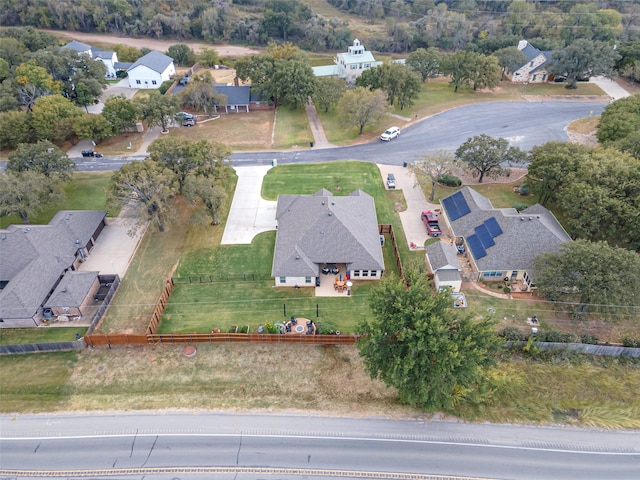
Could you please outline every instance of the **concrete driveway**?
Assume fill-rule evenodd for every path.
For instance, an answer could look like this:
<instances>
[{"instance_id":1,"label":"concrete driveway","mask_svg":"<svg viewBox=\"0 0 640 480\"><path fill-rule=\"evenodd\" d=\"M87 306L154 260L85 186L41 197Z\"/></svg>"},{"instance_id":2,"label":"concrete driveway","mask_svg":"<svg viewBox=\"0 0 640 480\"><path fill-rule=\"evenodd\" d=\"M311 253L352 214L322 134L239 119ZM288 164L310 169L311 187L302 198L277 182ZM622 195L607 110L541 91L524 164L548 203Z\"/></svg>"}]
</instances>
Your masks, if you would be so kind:
<instances>
[{"instance_id":1,"label":"concrete driveway","mask_svg":"<svg viewBox=\"0 0 640 480\"><path fill-rule=\"evenodd\" d=\"M128 77L120 80L117 84L109 84L100 97L99 102L96 104L92 105L87 108L88 112L92 114L100 114L104 106L104 101L112 95L124 95L128 99L132 98L139 89L129 88Z\"/></svg>"},{"instance_id":2,"label":"concrete driveway","mask_svg":"<svg viewBox=\"0 0 640 480\"><path fill-rule=\"evenodd\" d=\"M424 243L429 237L425 227L420 217L423 210L434 210L441 205L429 203L425 197L420 187L415 185L415 177L409 168L397 166L378 164L383 181L386 186L386 178L388 173L394 173L396 180L396 190L402 190L406 201L407 207L405 211L399 212L400 217L409 248L413 243L418 248L424 248Z\"/></svg>"},{"instance_id":3,"label":"concrete driveway","mask_svg":"<svg viewBox=\"0 0 640 480\"><path fill-rule=\"evenodd\" d=\"M261 232L276 230L276 208L277 202L264 200L261 196L261 191L263 179L267 172L274 167L268 166L254 166L250 167L234 167L238 177L238 181L230 209L222 239L220 244L251 244L254 237Z\"/></svg>"},{"instance_id":4,"label":"concrete driveway","mask_svg":"<svg viewBox=\"0 0 640 480\"><path fill-rule=\"evenodd\" d=\"M107 218L107 224L101 233L94 247L86 261L81 264L79 270L84 271L98 271L102 274L111 274L116 273L123 279L146 229L146 225L137 227L133 236L129 234L136 225L136 210L131 207L124 207L117 218Z\"/></svg>"}]
</instances>

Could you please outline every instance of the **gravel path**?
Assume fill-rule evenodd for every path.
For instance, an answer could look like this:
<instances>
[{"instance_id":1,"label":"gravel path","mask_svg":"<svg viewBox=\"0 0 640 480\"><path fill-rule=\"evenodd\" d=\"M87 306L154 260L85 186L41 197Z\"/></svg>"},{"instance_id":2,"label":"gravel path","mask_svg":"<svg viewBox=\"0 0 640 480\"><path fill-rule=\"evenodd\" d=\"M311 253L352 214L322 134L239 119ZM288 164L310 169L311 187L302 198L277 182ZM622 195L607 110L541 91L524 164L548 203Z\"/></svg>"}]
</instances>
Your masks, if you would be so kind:
<instances>
[{"instance_id":1,"label":"gravel path","mask_svg":"<svg viewBox=\"0 0 640 480\"><path fill-rule=\"evenodd\" d=\"M95 43L121 44L133 46L137 48L147 48L164 52L172 45L179 43L187 44L196 53L205 48L214 48L221 57L239 57L260 53L256 49L240 46L230 45L224 44L220 45L216 45L199 42L192 42L176 40L166 40L154 39L146 37L140 38L121 37L116 35L100 34L67 31L45 30L47 32L60 38L71 40L76 40L90 44Z\"/></svg>"}]
</instances>

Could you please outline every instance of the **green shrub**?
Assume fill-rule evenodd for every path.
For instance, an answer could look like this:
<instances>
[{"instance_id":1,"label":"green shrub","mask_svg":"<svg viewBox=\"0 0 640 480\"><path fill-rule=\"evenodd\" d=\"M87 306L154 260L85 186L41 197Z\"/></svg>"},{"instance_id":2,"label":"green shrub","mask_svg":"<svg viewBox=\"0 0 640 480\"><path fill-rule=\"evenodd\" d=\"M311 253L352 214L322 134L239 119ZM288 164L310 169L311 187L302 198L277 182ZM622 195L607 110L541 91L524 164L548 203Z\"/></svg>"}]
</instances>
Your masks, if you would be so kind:
<instances>
[{"instance_id":1,"label":"green shrub","mask_svg":"<svg viewBox=\"0 0 640 480\"><path fill-rule=\"evenodd\" d=\"M640 339L628 337L624 337L622 340L623 347L640 348Z\"/></svg>"},{"instance_id":2,"label":"green shrub","mask_svg":"<svg viewBox=\"0 0 640 480\"><path fill-rule=\"evenodd\" d=\"M505 286L503 290L505 294L509 294L511 292L511 288L507 286Z\"/></svg>"},{"instance_id":3,"label":"green shrub","mask_svg":"<svg viewBox=\"0 0 640 480\"><path fill-rule=\"evenodd\" d=\"M535 335L536 341L542 342L563 343L574 343L578 340L578 336L574 333L563 333L558 331L552 330L546 331L540 331Z\"/></svg>"},{"instance_id":4,"label":"green shrub","mask_svg":"<svg viewBox=\"0 0 640 480\"><path fill-rule=\"evenodd\" d=\"M599 340L598 338L592 335L586 334L582 334L581 337L581 343L586 344L597 344Z\"/></svg>"},{"instance_id":5,"label":"green shrub","mask_svg":"<svg viewBox=\"0 0 640 480\"><path fill-rule=\"evenodd\" d=\"M335 328L332 324L324 322L317 322L316 327L317 325L317 333L322 335L333 334L336 332Z\"/></svg>"},{"instance_id":6,"label":"green shrub","mask_svg":"<svg viewBox=\"0 0 640 480\"><path fill-rule=\"evenodd\" d=\"M526 335L517 327L513 326L509 326L504 328L500 334L501 337L503 337L508 341L523 341L526 339Z\"/></svg>"},{"instance_id":7,"label":"green shrub","mask_svg":"<svg viewBox=\"0 0 640 480\"><path fill-rule=\"evenodd\" d=\"M174 81L172 80L168 80L164 82L163 82L159 88L159 92L163 95L167 92L169 88L173 85Z\"/></svg>"},{"instance_id":8,"label":"green shrub","mask_svg":"<svg viewBox=\"0 0 640 480\"><path fill-rule=\"evenodd\" d=\"M462 181L456 176L448 174L443 174L445 175L440 175L438 178L438 183L451 187L458 187L462 185Z\"/></svg>"},{"instance_id":9,"label":"green shrub","mask_svg":"<svg viewBox=\"0 0 640 480\"><path fill-rule=\"evenodd\" d=\"M515 204L511 207L513 208L519 212L520 212L523 210L524 210L529 207L529 205L523 204Z\"/></svg>"},{"instance_id":10,"label":"green shrub","mask_svg":"<svg viewBox=\"0 0 640 480\"><path fill-rule=\"evenodd\" d=\"M523 196L529 195L530 193L530 187L525 182L518 187L518 193Z\"/></svg>"}]
</instances>

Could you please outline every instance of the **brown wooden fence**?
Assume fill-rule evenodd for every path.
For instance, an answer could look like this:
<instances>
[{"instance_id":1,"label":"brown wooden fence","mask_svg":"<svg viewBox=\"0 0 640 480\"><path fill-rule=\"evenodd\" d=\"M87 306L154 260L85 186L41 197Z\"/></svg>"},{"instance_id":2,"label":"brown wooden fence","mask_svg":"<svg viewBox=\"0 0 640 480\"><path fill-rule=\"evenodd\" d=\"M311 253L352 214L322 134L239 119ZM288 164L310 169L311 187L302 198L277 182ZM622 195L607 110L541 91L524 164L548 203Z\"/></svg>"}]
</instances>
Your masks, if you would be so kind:
<instances>
[{"instance_id":1,"label":"brown wooden fence","mask_svg":"<svg viewBox=\"0 0 640 480\"><path fill-rule=\"evenodd\" d=\"M392 243L396 265L398 270L399 278L403 280L405 278L401 260L397 243L395 235L393 229L392 225L388 224L379 224L379 235L389 235Z\"/></svg>"},{"instance_id":2,"label":"brown wooden fence","mask_svg":"<svg viewBox=\"0 0 640 480\"><path fill-rule=\"evenodd\" d=\"M118 345L139 345L172 344L213 343L277 343L319 345L354 345L357 339L356 335L302 335L280 334L256 334L222 333L200 334L132 334L88 335L83 338L87 346L92 347Z\"/></svg>"},{"instance_id":3,"label":"brown wooden fence","mask_svg":"<svg viewBox=\"0 0 640 480\"><path fill-rule=\"evenodd\" d=\"M146 331L147 334L154 334L157 330L160 320L162 316L167 303L174 287L174 283L172 279L168 279L166 282L162 292L151 317L151 319Z\"/></svg>"}]
</instances>

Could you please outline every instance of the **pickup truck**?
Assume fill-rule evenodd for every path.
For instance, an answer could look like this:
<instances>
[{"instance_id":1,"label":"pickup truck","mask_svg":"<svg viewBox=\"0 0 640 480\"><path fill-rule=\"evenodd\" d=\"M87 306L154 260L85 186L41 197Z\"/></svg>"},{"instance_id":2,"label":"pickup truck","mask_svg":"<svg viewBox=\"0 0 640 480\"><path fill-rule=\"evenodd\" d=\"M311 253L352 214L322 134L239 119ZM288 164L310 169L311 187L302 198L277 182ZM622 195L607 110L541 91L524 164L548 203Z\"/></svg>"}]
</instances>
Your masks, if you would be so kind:
<instances>
[{"instance_id":1,"label":"pickup truck","mask_svg":"<svg viewBox=\"0 0 640 480\"><path fill-rule=\"evenodd\" d=\"M421 218L425 225L427 230L428 235L434 237L439 237L442 233L439 225L437 216L434 212L430 211L422 211Z\"/></svg>"}]
</instances>

